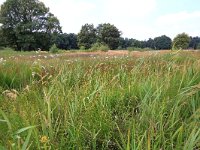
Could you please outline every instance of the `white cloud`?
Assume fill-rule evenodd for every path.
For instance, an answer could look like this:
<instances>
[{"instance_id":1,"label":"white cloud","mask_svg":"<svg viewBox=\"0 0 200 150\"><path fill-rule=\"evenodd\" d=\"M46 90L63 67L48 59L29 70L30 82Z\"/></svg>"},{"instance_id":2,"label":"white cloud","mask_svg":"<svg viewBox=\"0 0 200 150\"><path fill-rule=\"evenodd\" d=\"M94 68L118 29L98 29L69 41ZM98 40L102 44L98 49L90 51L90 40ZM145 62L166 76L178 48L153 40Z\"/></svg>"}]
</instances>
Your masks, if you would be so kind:
<instances>
[{"instance_id":1,"label":"white cloud","mask_svg":"<svg viewBox=\"0 0 200 150\"><path fill-rule=\"evenodd\" d=\"M187 22L193 19L200 19L200 11L190 12L192 13L186 12L188 11L184 11L182 12L174 13L161 16L157 19L157 23L170 25L182 23Z\"/></svg>"},{"instance_id":2,"label":"white cloud","mask_svg":"<svg viewBox=\"0 0 200 150\"><path fill-rule=\"evenodd\" d=\"M103 0L105 6L104 10L106 14L111 16L114 17L119 17L117 18L126 17L124 18L129 17L129 19L137 17L136 18L144 17L150 13L154 10L155 10L156 6L156 0Z\"/></svg>"},{"instance_id":3,"label":"white cloud","mask_svg":"<svg viewBox=\"0 0 200 150\"><path fill-rule=\"evenodd\" d=\"M49 8L50 6L50 11L56 15L60 21L64 32L71 32L78 33L82 25L86 23L94 23L92 24L97 25L100 23L110 23L116 25L124 34L122 35L130 37L134 35L130 34L133 33L137 32L135 25L136 23L136 19L144 18L148 16L151 12L155 10L156 6L156 0L100 0L92 1L70 0L59 0L55 1L51 0L42 0ZM142 25L136 25L140 27Z\"/></svg>"},{"instance_id":4,"label":"white cloud","mask_svg":"<svg viewBox=\"0 0 200 150\"><path fill-rule=\"evenodd\" d=\"M75 33L79 31L81 27L81 25L87 22L82 23L83 20L87 20L88 13L89 13L97 7L92 3L79 1L71 0L55 0L57 1L49 0L42 0L46 5L46 6L50 8L50 12L51 12L59 19L64 32L75 32Z\"/></svg>"}]
</instances>

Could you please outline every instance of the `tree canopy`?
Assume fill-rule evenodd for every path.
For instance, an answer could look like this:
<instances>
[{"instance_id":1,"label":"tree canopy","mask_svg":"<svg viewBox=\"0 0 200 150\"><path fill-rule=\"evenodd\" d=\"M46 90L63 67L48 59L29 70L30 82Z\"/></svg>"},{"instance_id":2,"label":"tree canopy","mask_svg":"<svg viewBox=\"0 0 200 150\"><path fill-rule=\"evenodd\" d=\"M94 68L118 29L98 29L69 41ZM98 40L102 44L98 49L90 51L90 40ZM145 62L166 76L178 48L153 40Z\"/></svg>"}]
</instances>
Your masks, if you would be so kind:
<instances>
[{"instance_id":1,"label":"tree canopy","mask_svg":"<svg viewBox=\"0 0 200 150\"><path fill-rule=\"evenodd\" d=\"M185 33L180 33L182 34L179 34L174 38L173 43L173 49L187 49L189 46L190 41L190 37Z\"/></svg>"},{"instance_id":2,"label":"tree canopy","mask_svg":"<svg viewBox=\"0 0 200 150\"><path fill-rule=\"evenodd\" d=\"M72 33L69 34L66 33L62 34L56 35L53 44L54 42L59 49L69 50L74 49L78 49L77 40L77 35Z\"/></svg>"},{"instance_id":3,"label":"tree canopy","mask_svg":"<svg viewBox=\"0 0 200 150\"><path fill-rule=\"evenodd\" d=\"M78 38L78 46L81 47L81 46L85 48L86 49L87 49L91 48L92 44L94 44L95 43L97 39L96 30L93 24L86 24L82 26L77 38Z\"/></svg>"},{"instance_id":4,"label":"tree canopy","mask_svg":"<svg viewBox=\"0 0 200 150\"><path fill-rule=\"evenodd\" d=\"M165 35L164 35L154 38L154 45L155 49L160 50L161 50L164 49L162 50L171 49L172 42L171 38L170 38Z\"/></svg>"},{"instance_id":5,"label":"tree canopy","mask_svg":"<svg viewBox=\"0 0 200 150\"><path fill-rule=\"evenodd\" d=\"M105 24L99 24L97 28L97 31L98 41L104 44L108 45L108 46L112 51L112 49L116 49L119 45L121 32L120 34L120 31L115 26L108 23L103 23Z\"/></svg>"},{"instance_id":6,"label":"tree canopy","mask_svg":"<svg viewBox=\"0 0 200 150\"><path fill-rule=\"evenodd\" d=\"M1 5L0 14L0 22L2 25L2 33L6 40L6 44L11 47L15 48L17 50L31 50L36 49L39 47L46 49L50 48L51 42L50 44L52 34L59 33L61 32L61 29L59 21L53 14L49 12L49 8L45 7L44 3L41 2L37 0L7 0ZM45 39L46 43L41 44L42 39Z\"/></svg>"}]
</instances>

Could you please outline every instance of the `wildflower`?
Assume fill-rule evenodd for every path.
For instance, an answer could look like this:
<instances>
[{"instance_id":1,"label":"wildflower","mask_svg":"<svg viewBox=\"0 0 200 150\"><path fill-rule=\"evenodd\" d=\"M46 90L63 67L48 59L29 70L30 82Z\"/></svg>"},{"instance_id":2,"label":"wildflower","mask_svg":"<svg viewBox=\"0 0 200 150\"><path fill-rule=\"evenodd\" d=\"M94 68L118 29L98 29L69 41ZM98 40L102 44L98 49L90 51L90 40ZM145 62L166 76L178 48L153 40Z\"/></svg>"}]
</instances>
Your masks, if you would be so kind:
<instances>
[{"instance_id":1,"label":"wildflower","mask_svg":"<svg viewBox=\"0 0 200 150\"><path fill-rule=\"evenodd\" d=\"M32 72L32 77L35 77L36 73L37 72Z\"/></svg>"},{"instance_id":2,"label":"wildflower","mask_svg":"<svg viewBox=\"0 0 200 150\"><path fill-rule=\"evenodd\" d=\"M47 143L48 141L48 137L46 136L42 136L40 140L41 143Z\"/></svg>"}]
</instances>

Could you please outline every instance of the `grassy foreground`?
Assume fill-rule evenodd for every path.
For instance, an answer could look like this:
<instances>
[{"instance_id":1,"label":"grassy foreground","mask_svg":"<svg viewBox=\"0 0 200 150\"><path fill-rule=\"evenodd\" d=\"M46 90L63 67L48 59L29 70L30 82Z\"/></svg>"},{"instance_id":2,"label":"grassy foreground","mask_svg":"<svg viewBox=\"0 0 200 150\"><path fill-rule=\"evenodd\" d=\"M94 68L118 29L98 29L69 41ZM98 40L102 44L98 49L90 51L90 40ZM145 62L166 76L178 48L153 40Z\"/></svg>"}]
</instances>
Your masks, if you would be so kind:
<instances>
[{"instance_id":1,"label":"grassy foreground","mask_svg":"<svg viewBox=\"0 0 200 150\"><path fill-rule=\"evenodd\" d=\"M185 150L200 149L200 57L195 57L181 52L177 54L168 54L161 56L155 56L143 58L124 57L114 58L72 59L66 59L62 58L56 59L38 60L32 61L12 58L7 60L8 56L0 61L0 149L60 149L89 149L93 150L98 149L145 150L169 150L176 149Z\"/></svg>"}]
</instances>

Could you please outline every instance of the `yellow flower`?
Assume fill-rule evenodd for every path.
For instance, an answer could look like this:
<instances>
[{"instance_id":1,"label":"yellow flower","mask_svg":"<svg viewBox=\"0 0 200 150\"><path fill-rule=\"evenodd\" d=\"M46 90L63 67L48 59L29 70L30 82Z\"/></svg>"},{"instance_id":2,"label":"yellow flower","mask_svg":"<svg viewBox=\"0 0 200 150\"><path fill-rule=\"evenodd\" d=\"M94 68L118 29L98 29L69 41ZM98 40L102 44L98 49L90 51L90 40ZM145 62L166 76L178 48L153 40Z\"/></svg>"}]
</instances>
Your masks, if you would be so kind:
<instances>
[{"instance_id":1,"label":"yellow flower","mask_svg":"<svg viewBox=\"0 0 200 150\"><path fill-rule=\"evenodd\" d=\"M47 143L48 141L48 137L46 136L42 136L40 140L41 143Z\"/></svg>"}]
</instances>

